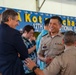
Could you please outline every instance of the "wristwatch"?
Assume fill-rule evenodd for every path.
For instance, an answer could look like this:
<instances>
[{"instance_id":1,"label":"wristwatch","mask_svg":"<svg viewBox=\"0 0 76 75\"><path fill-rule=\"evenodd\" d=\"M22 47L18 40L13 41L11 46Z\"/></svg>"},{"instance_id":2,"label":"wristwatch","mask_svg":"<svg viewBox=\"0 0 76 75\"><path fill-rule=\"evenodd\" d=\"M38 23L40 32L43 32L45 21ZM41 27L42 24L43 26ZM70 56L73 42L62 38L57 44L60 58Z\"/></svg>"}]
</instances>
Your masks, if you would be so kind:
<instances>
[{"instance_id":1,"label":"wristwatch","mask_svg":"<svg viewBox=\"0 0 76 75\"><path fill-rule=\"evenodd\" d=\"M34 71L34 70L38 68L38 66L34 66L32 69L33 73Z\"/></svg>"}]
</instances>

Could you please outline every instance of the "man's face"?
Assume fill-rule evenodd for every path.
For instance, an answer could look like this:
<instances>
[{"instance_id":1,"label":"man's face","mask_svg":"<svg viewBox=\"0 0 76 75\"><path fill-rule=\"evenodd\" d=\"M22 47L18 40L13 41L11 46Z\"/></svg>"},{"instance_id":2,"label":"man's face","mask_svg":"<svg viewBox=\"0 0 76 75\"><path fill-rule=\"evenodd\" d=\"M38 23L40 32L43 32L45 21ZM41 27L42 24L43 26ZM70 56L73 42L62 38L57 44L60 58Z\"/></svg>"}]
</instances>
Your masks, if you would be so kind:
<instances>
[{"instance_id":1,"label":"man's face","mask_svg":"<svg viewBox=\"0 0 76 75\"><path fill-rule=\"evenodd\" d=\"M33 36L34 32L33 28L32 30L28 31L30 32L25 31L24 34L25 34L25 38L29 38L28 39L32 36Z\"/></svg>"},{"instance_id":2,"label":"man's face","mask_svg":"<svg viewBox=\"0 0 76 75\"><path fill-rule=\"evenodd\" d=\"M9 21L10 27L15 28L19 23L18 16L16 16L13 20L10 16L9 19Z\"/></svg>"},{"instance_id":3,"label":"man's face","mask_svg":"<svg viewBox=\"0 0 76 75\"><path fill-rule=\"evenodd\" d=\"M49 25L49 31L52 33L58 33L61 26L61 25L57 19L51 19Z\"/></svg>"}]
</instances>

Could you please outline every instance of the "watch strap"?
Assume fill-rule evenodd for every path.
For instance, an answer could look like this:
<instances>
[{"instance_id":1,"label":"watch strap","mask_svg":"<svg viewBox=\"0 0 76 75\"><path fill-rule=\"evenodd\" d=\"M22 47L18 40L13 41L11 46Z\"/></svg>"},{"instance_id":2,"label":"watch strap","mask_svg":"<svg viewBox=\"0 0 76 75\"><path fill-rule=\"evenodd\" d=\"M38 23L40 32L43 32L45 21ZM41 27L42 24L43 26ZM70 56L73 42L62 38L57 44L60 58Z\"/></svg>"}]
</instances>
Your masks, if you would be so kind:
<instances>
[{"instance_id":1,"label":"watch strap","mask_svg":"<svg viewBox=\"0 0 76 75\"><path fill-rule=\"evenodd\" d=\"M38 68L39 67L35 66L32 68L33 73L34 71L34 70Z\"/></svg>"}]
</instances>

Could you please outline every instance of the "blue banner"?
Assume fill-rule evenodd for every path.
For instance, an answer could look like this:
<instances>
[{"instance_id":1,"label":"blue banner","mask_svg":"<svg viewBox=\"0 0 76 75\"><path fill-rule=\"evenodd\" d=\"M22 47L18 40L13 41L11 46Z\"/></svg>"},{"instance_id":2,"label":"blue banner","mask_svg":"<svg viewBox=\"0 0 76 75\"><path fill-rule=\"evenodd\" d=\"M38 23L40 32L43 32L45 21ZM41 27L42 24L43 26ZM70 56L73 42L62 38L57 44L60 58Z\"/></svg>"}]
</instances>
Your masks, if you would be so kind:
<instances>
[{"instance_id":1,"label":"blue banner","mask_svg":"<svg viewBox=\"0 0 76 75\"><path fill-rule=\"evenodd\" d=\"M24 10L17 9L13 9L17 12L18 12L19 22L20 20L19 26L15 27L17 28L15 29L22 30L23 27L28 24L32 25L35 29L35 32L41 32L42 28L43 30L44 20L48 18L49 18L54 15L56 15L58 14L52 14L46 13L36 12ZM63 22L62 28L60 30L61 32L65 32L66 31L71 30L76 32L76 17L66 16L62 15L57 15L59 16L62 18ZM5 10L9 8L4 7L0 7L0 14Z\"/></svg>"}]
</instances>

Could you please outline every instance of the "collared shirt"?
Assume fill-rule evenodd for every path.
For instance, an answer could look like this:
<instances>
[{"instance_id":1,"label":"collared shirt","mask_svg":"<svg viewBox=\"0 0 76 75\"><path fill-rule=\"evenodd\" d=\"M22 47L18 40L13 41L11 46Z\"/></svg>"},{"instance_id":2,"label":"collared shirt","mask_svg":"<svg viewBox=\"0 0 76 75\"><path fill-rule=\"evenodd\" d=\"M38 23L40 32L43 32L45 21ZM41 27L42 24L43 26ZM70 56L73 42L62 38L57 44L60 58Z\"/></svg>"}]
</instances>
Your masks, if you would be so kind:
<instances>
[{"instance_id":1,"label":"collared shirt","mask_svg":"<svg viewBox=\"0 0 76 75\"><path fill-rule=\"evenodd\" d=\"M47 75L76 75L76 47L74 46L69 46L71 47L66 48L64 53L63 53L59 56L58 56L55 58L53 60L45 70L44 68L44 74Z\"/></svg>"},{"instance_id":2,"label":"collared shirt","mask_svg":"<svg viewBox=\"0 0 76 75\"><path fill-rule=\"evenodd\" d=\"M31 42L27 39L23 37L24 42L27 48L28 49L29 49L35 45L31 43L33 42ZM36 52L34 51L31 53L30 53L28 57L32 59L32 60L36 62ZM33 72L32 71L28 69L25 65L24 60L22 62L24 63L23 67L24 67L25 74L29 73Z\"/></svg>"},{"instance_id":3,"label":"collared shirt","mask_svg":"<svg viewBox=\"0 0 76 75\"><path fill-rule=\"evenodd\" d=\"M63 52L65 47L63 43L62 44L63 35L59 32L58 34L53 37L49 34L48 34L41 39L40 46L38 52L38 54L40 54L44 56L45 57L49 57L54 58L54 57L59 55Z\"/></svg>"},{"instance_id":4,"label":"collared shirt","mask_svg":"<svg viewBox=\"0 0 76 75\"><path fill-rule=\"evenodd\" d=\"M55 36L53 37L52 38L50 34L48 34L41 39L40 47L38 53L39 53L45 56L45 57L49 56L52 57L56 57L54 56L58 55L63 52L65 47L63 43L62 44L63 35L59 33Z\"/></svg>"}]
</instances>

